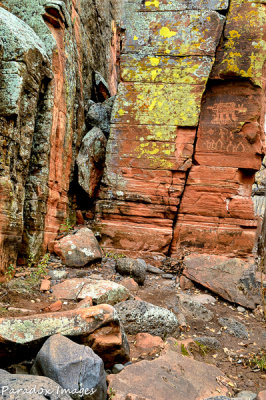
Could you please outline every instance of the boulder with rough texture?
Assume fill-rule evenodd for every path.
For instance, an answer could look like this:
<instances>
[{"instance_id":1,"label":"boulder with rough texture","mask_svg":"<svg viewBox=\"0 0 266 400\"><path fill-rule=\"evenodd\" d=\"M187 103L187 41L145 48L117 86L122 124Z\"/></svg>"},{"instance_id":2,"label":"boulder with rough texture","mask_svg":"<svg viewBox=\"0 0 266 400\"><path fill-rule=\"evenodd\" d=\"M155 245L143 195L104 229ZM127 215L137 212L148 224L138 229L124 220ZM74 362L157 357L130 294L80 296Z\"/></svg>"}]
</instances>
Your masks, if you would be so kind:
<instances>
[{"instance_id":1,"label":"boulder with rough texture","mask_svg":"<svg viewBox=\"0 0 266 400\"><path fill-rule=\"evenodd\" d=\"M57 334L50 337L44 344L38 353L35 360L31 373L35 375L45 376L51 379L71 393L79 392L80 388L83 388L85 394L82 398L85 400L106 400L107 387L103 361L87 346L80 345L73 342L69 339L61 335ZM80 399L80 395L70 395L74 399Z\"/></svg>"},{"instance_id":2,"label":"boulder with rough texture","mask_svg":"<svg viewBox=\"0 0 266 400\"><path fill-rule=\"evenodd\" d=\"M102 258L102 254L101 249L93 233L90 229L86 228L82 228L77 231L62 238L55 242L54 249L55 253L59 256L64 264L71 267L83 267L93 262L100 261Z\"/></svg>"},{"instance_id":3,"label":"boulder with rough texture","mask_svg":"<svg viewBox=\"0 0 266 400\"><path fill-rule=\"evenodd\" d=\"M113 305L122 301L127 300L130 296L128 289L120 284L112 281L100 280L96 280L88 278L76 278L72 279L68 279L65 281L54 286L53 287L53 294L56 298L60 299L71 300L82 300L88 297L92 299L93 304L109 304Z\"/></svg>"},{"instance_id":4,"label":"boulder with rough texture","mask_svg":"<svg viewBox=\"0 0 266 400\"><path fill-rule=\"evenodd\" d=\"M199 362L184 356L173 350L166 349L162 356L152 361L143 361L126 367L118 376L109 374L108 379L109 386L108 390L109 394L113 393L112 400L135 399L142 399L149 400L158 399L181 400L187 399L192 400L197 400L206 398L210 396L227 394L227 390L225 386L219 384L217 380L223 376L223 372L214 366L205 363Z\"/></svg>"},{"instance_id":5,"label":"boulder with rough texture","mask_svg":"<svg viewBox=\"0 0 266 400\"><path fill-rule=\"evenodd\" d=\"M215 350L220 349L222 346L220 342L214 337L204 336L200 336L202 337L197 337L193 338L194 341L203 345L210 349Z\"/></svg>"},{"instance_id":6,"label":"boulder with rough texture","mask_svg":"<svg viewBox=\"0 0 266 400\"><path fill-rule=\"evenodd\" d=\"M218 321L221 326L225 328L227 333L229 333L229 334L242 339L248 339L248 333L247 329L244 324L232 318L219 318L219 320Z\"/></svg>"},{"instance_id":7,"label":"boulder with rough texture","mask_svg":"<svg viewBox=\"0 0 266 400\"><path fill-rule=\"evenodd\" d=\"M183 312L184 313L194 318L195 319L206 321L210 321L213 319L214 313L209 310L199 301L197 301L196 296L191 296L183 294L179 294L178 297L179 303Z\"/></svg>"},{"instance_id":8,"label":"boulder with rough texture","mask_svg":"<svg viewBox=\"0 0 266 400\"><path fill-rule=\"evenodd\" d=\"M40 348L46 338L57 333L70 337L75 337L77 341L87 344L102 358L107 365L112 365L118 362L126 362L129 358L129 350L128 343L116 311L112 306L106 304L83 309L76 309L68 311L52 313L31 315L26 317L8 318L4 318L0 319L0 353L1 363L10 363L10 358L15 358L27 359L30 355L34 355Z\"/></svg>"},{"instance_id":9,"label":"boulder with rough texture","mask_svg":"<svg viewBox=\"0 0 266 400\"><path fill-rule=\"evenodd\" d=\"M38 376L18 374L18 375L11 374L4 370L0 370L0 385L1 399L6 400L43 400L47 399L54 400L71 400L71 396L65 392L63 388L53 381L53 380L43 376ZM82 391L79 393L82 394Z\"/></svg>"},{"instance_id":10,"label":"boulder with rough texture","mask_svg":"<svg viewBox=\"0 0 266 400\"><path fill-rule=\"evenodd\" d=\"M95 127L87 133L83 139L76 162L78 167L78 180L79 184L85 191L90 197L93 197L102 176L105 158L105 155L107 140L101 129Z\"/></svg>"},{"instance_id":11,"label":"boulder with rough texture","mask_svg":"<svg viewBox=\"0 0 266 400\"><path fill-rule=\"evenodd\" d=\"M121 258L116 261L116 270L119 274L131 276L139 285L143 285L145 281L146 276L147 266L145 261L141 259Z\"/></svg>"},{"instance_id":12,"label":"boulder with rough texture","mask_svg":"<svg viewBox=\"0 0 266 400\"><path fill-rule=\"evenodd\" d=\"M198 283L227 300L241 305L244 307L254 309L261 302L260 295L260 283L257 279L255 273L255 265L249 263L237 258L230 258L219 256L192 254L184 259L184 269L183 274L193 281Z\"/></svg>"},{"instance_id":13,"label":"boulder with rough texture","mask_svg":"<svg viewBox=\"0 0 266 400\"><path fill-rule=\"evenodd\" d=\"M118 313L120 319L124 326L126 333L131 334L136 334L142 332L150 333L150 334L164 338L166 336L174 336L179 334L179 322L174 314L170 311L164 308L153 305L153 304L138 300L130 300L117 304L115 307Z\"/></svg>"}]
</instances>

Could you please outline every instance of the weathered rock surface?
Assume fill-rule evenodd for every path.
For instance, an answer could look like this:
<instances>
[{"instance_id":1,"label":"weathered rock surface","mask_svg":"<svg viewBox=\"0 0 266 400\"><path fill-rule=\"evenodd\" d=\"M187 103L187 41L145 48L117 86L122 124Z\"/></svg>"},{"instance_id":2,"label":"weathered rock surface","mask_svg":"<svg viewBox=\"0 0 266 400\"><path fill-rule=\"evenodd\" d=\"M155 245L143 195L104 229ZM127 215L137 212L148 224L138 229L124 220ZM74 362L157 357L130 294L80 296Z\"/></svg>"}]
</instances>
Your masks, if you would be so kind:
<instances>
[{"instance_id":1,"label":"weathered rock surface","mask_svg":"<svg viewBox=\"0 0 266 400\"><path fill-rule=\"evenodd\" d=\"M147 266L145 261L141 259L121 258L116 261L116 271L122 275L127 275L133 277L133 278L139 285L143 285L145 281L146 275Z\"/></svg>"},{"instance_id":2,"label":"weathered rock surface","mask_svg":"<svg viewBox=\"0 0 266 400\"><path fill-rule=\"evenodd\" d=\"M127 367L118 375L108 375L109 393L114 393L113 400L132 399L143 399L147 400L158 399L181 400L187 399L192 400L203 399L210 396L227 394L227 389L222 385L218 384L216 378L224 374L217 368L208 364L198 362L183 356L172 350L167 349L163 355L154 361L142 361Z\"/></svg>"},{"instance_id":3,"label":"weathered rock surface","mask_svg":"<svg viewBox=\"0 0 266 400\"><path fill-rule=\"evenodd\" d=\"M109 304L113 305L122 301L127 300L130 296L128 289L121 285L112 281L100 280L95 280L88 278L76 278L74 279L69 279L57 285L53 286L53 294L56 298L60 299L71 300L82 300L87 297L91 297L93 304Z\"/></svg>"},{"instance_id":4,"label":"weathered rock surface","mask_svg":"<svg viewBox=\"0 0 266 400\"><path fill-rule=\"evenodd\" d=\"M179 322L174 314L168 310L143 301L135 300L130 300L117 304L115 307L119 315L119 317L124 326L126 333L131 334L136 334L141 332L145 332L157 336L163 337L173 335L171 336L179 335Z\"/></svg>"},{"instance_id":5,"label":"weathered rock surface","mask_svg":"<svg viewBox=\"0 0 266 400\"><path fill-rule=\"evenodd\" d=\"M210 349L215 350L220 349L222 346L220 342L214 337L204 336L200 337L196 337L195 336L194 341L203 345Z\"/></svg>"},{"instance_id":6,"label":"weathered rock surface","mask_svg":"<svg viewBox=\"0 0 266 400\"><path fill-rule=\"evenodd\" d=\"M71 267L82 267L90 263L98 261L102 259L102 253L99 244L93 233L90 229L86 228L82 228L77 231L62 238L55 242L54 249L55 253L59 256L64 264Z\"/></svg>"},{"instance_id":7,"label":"weathered rock surface","mask_svg":"<svg viewBox=\"0 0 266 400\"><path fill-rule=\"evenodd\" d=\"M64 389L52 380L46 377L42 376L25 375L21 374L17 375L10 374L6 371L0 369L0 381L1 399L6 400L30 400L28 399L37 400L45 399L49 398L51 400L71 400L71 397L66 393L65 393Z\"/></svg>"},{"instance_id":8,"label":"weathered rock surface","mask_svg":"<svg viewBox=\"0 0 266 400\"><path fill-rule=\"evenodd\" d=\"M232 318L219 318L219 324L224 327L229 334L242 339L248 339L248 331L244 324Z\"/></svg>"},{"instance_id":9,"label":"weathered rock surface","mask_svg":"<svg viewBox=\"0 0 266 400\"><path fill-rule=\"evenodd\" d=\"M111 114L113 105L115 98L116 97L112 97L102 102L104 103L95 103L91 100L88 106L88 111L86 117L86 121L88 125L91 125L100 128L104 133L109 134L110 132L110 126Z\"/></svg>"},{"instance_id":10,"label":"weathered rock surface","mask_svg":"<svg viewBox=\"0 0 266 400\"><path fill-rule=\"evenodd\" d=\"M27 357L40 349L40 347L46 338L57 333L71 337L75 337L80 341L90 346L103 360L112 365L117 361L128 361L129 351L127 340L117 314L113 307L105 304L84 309L76 309L68 311L35 315L24 317L0 319L0 348L1 362L10 361L11 356L10 351L12 351L12 357ZM105 357L106 348L108 348L108 352Z\"/></svg>"},{"instance_id":11,"label":"weathered rock surface","mask_svg":"<svg viewBox=\"0 0 266 400\"><path fill-rule=\"evenodd\" d=\"M141 350L149 351L155 348L159 347L163 347L164 343L160 336L155 336L151 335L148 333L138 333L136 336L136 340L135 347Z\"/></svg>"},{"instance_id":12,"label":"weathered rock surface","mask_svg":"<svg viewBox=\"0 0 266 400\"><path fill-rule=\"evenodd\" d=\"M45 376L51 379L68 391L73 399L80 399L79 391L82 387L84 393L83 400L106 400L107 389L106 382L106 376L103 361L87 346L77 344L65 337L57 334L50 337L44 344L38 353L35 360L31 373L35 375Z\"/></svg>"},{"instance_id":13,"label":"weathered rock surface","mask_svg":"<svg viewBox=\"0 0 266 400\"><path fill-rule=\"evenodd\" d=\"M256 308L256 305L260 304L260 284L255 275L255 267L254 265L236 258L230 259L222 256L218 256L191 254L190 256L186 257L184 262L185 268L183 272L188 278L206 287L215 293L227 300L241 305L247 308Z\"/></svg>"},{"instance_id":14,"label":"weathered rock surface","mask_svg":"<svg viewBox=\"0 0 266 400\"><path fill-rule=\"evenodd\" d=\"M102 244L107 249L114 248L129 256L146 258L154 261L161 255L171 255L179 259L180 249L188 247L199 253L246 256L251 255L255 242L258 223L251 198L251 193L255 172L260 169L262 156L265 151L262 112L263 97L263 66L265 58L263 28L266 19L264 5L260 2L228 2L214 1L142 2L127 2L125 9L125 43L121 57L121 73L122 79L114 105L110 136L107 146L106 168L96 208L96 222L103 235ZM238 15L245 15L247 22L244 27ZM229 9L225 17L217 11ZM203 102L202 97L206 88Z\"/></svg>"},{"instance_id":15,"label":"weathered rock surface","mask_svg":"<svg viewBox=\"0 0 266 400\"><path fill-rule=\"evenodd\" d=\"M25 215L23 216L26 192L25 187L27 183L27 175L30 165L31 152L35 126L37 119L36 115L39 107L39 94L52 76L51 66L44 43L28 25L0 6L0 64L0 146L1 150L0 167L0 281L5 279L5 270L16 263L18 249L21 245L24 226L23 226Z\"/></svg>"},{"instance_id":16,"label":"weathered rock surface","mask_svg":"<svg viewBox=\"0 0 266 400\"><path fill-rule=\"evenodd\" d=\"M257 399L258 400L265 400L266 398L266 390L262 391L258 394Z\"/></svg>"},{"instance_id":17,"label":"weathered rock surface","mask_svg":"<svg viewBox=\"0 0 266 400\"><path fill-rule=\"evenodd\" d=\"M103 173L103 169L105 160L105 155L107 140L101 129L95 127L88 132L85 136L82 141L81 147L76 161L78 166L78 180L79 184L88 194L92 198L97 188Z\"/></svg>"},{"instance_id":18,"label":"weathered rock surface","mask_svg":"<svg viewBox=\"0 0 266 400\"><path fill-rule=\"evenodd\" d=\"M201 302L196 300L196 296L193 297L195 298L190 298L194 296L192 296L182 294L178 295L179 303L184 313L187 314L195 319L197 319L205 321L211 321L213 318L213 313L204 306Z\"/></svg>"},{"instance_id":19,"label":"weathered rock surface","mask_svg":"<svg viewBox=\"0 0 266 400\"><path fill-rule=\"evenodd\" d=\"M91 0L86 0L83 5L75 0L66 1L26 0L3 0L0 5L1 22L0 79L0 146L1 150L0 169L1 192L0 217L0 242L1 252L0 265L1 271L16 262L18 249L26 260L31 253L36 260L47 246L52 250L52 242L55 238L59 228L67 219L73 198L72 185L75 161L84 133L89 127L85 128L85 105L91 97L97 98L97 92L102 89L92 81L95 69L107 80L111 96L116 93L117 83L117 69L116 64L120 46L119 29L114 19L121 8L120 1L106 0L96 3Z\"/></svg>"}]
</instances>

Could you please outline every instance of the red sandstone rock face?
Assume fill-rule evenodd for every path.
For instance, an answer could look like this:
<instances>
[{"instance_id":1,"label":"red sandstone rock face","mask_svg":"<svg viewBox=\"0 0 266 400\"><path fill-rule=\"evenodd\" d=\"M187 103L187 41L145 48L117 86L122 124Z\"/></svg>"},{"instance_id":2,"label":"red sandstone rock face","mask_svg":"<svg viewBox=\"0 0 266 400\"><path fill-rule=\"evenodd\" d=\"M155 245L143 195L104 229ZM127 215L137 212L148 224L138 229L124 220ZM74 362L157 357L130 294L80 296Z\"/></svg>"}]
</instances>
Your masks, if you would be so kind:
<instances>
[{"instance_id":1,"label":"red sandstone rock face","mask_svg":"<svg viewBox=\"0 0 266 400\"><path fill-rule=\"evenodd\" d=\"M255 171L260 168L264 148L265 136L263 132L264 93L263 82L263 28L265 21L265 9L262 4L240 3L232 0L224 21L216 11L228 6L219 2L204 3L180 1L174 8L167 2L158 6L150 2L129 3L126 7L126 35L121 61L121 82L113 112L111 132L107 147L106 171L96 207L96 225L102 234L102 243L105 248L114 248L128 255L157 259L164 255L178 256L183 247L195 252L245 257L252 254L258 225L251 198L251 192ZM196 17L202 24L199 29L206 29L199 38L192 28ZM247 19L247 25L240 21L243 14ZM223 35L219 28L225 23ZM206 91L201 102L206 83ZM205 6L208 10L201 13Z\"/></svg>"}]
</instances>

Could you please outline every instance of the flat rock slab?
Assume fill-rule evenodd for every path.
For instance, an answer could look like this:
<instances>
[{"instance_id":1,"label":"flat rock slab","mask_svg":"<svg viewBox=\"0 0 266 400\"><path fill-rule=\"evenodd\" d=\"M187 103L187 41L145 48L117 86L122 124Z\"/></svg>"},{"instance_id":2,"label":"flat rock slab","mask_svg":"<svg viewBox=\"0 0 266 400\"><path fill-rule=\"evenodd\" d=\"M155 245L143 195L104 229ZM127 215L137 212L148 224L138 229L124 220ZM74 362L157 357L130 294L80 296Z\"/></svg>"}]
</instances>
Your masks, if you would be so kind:
<instances>
[{"instance_id":1,"label":"flat rock slab","mask_svg":"<svg viewBox=\"0 0 266 400\"><path fill-rule=\"evenodd\" d=\"M254 269L254 265L236 258L230 258L219 256L193 254L185 258L184 263L185 267L183 274L193 281L198 283L227 300L241 305L244 307L254 309L260 302L260 283L256 279Z\"/></svg>"},{"instance_id":2,"label":"flat rock slab","mask_svg":"<svg viewBox=\"0 0 266 400\"><path fill-rule=\"evenodd\" d=\"M218 384L217 378L223 375L222 371L215 367L208 364L199 362L184 356L168 348L161 357L152 361L143 361L126 367L118 376L114 375L109 375L108 379L109 385L109 392L114 394L111 400L133 399L150 400L157 399L180 400L188 399L191 400L200 400L212 396L223 395L227 395L227 389L223 386Z\"/></svg>"},{"instance_id":3,"label":"flat rock slab","mask_svg":"<svg viewBox=\"0 0 266 400\"><path fill-rule=\"evenodd\" d=\"M111 281L103 280L95 280L88 278L85 279L81 278L76 278L72 279L69 279L53 287L53 294L57 299L74 300L82 300L88 297L92 298L93 304L109 304L113 305L122 301L126 300L130 297L130 293L128 289L121 285Z\"/></svg>"},{"instance_id":4,"label":"flat rock slab","mask_svg":"<svg viewBox=\"0 0 266 400\"><path fill-rule=\"evenodd\" d=\"M105 332L105 341L108 342L108 354L106 354L109 364L112 360L112 354L114 353L119 362L128 361L129 352L127 340L115 309L111 305L104 304L91 307L61 312L42 314L36 314L31 316L12 318L0 318L0 360L4 363L12 357L23 357L23 352L26 360L30 353L36 353L40 348L46 338L57 333L70 337L77 337L78 341L89 343L91 348L105 361L104 353L106 352L105 344L99 341L97 334L102 330ZM97 351L93 349L97 346Z\"/></svg>"},{"instance_id":5,"label":"flat rock slab","mask_svg":"<svg viewBox=\"0 0 266 400\"><path fill-rule=\"evenodd\" d=\"M102 259L102 254L101 249L93 233L90 229L86 228L82 228L78 230L78 231L68 235L57 241L55 241L54 248L55 253L59 256L64 264L70 267L82 267L91 263L98 261Z\"/></svg>"}]
</instances>

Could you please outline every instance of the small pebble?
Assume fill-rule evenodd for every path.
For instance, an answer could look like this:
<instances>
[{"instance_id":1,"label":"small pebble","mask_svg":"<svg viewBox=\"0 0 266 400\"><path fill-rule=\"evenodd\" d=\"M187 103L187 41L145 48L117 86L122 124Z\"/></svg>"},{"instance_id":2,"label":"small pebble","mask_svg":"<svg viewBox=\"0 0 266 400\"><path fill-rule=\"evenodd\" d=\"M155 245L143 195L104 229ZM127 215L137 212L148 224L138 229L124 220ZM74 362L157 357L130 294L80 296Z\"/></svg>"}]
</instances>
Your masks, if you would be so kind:
<instances>
[{"instance_id":1,"label":"small pebble","mask_svg":"<svg viewBox=\"0 0 266 400\"><path fill-rule=\"evenodd\" d=\"M245 312L246 310L244 307L238 306L237 309L238 312Z\"/></svg>"}]
</instances>

